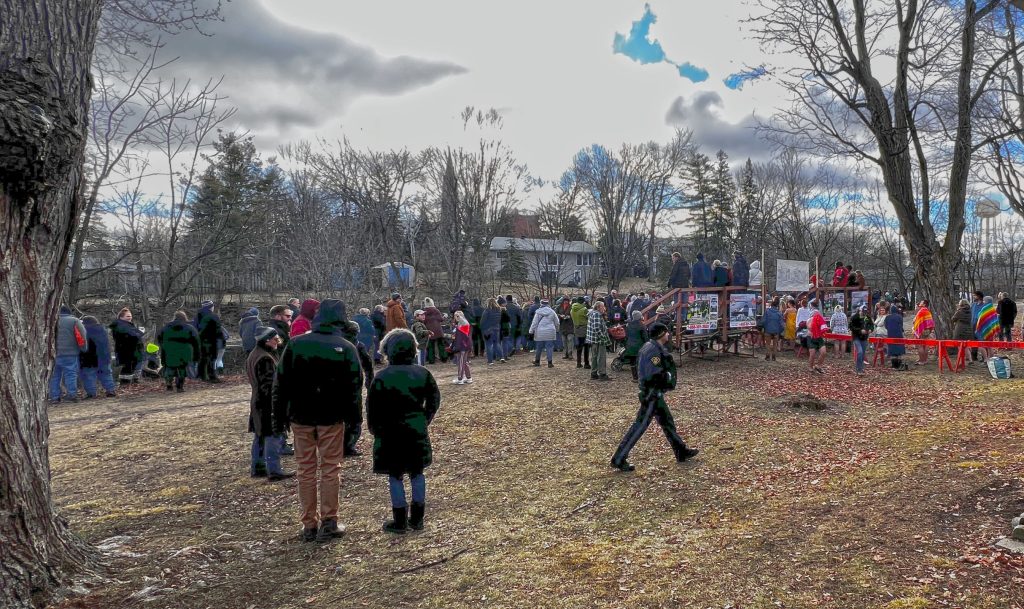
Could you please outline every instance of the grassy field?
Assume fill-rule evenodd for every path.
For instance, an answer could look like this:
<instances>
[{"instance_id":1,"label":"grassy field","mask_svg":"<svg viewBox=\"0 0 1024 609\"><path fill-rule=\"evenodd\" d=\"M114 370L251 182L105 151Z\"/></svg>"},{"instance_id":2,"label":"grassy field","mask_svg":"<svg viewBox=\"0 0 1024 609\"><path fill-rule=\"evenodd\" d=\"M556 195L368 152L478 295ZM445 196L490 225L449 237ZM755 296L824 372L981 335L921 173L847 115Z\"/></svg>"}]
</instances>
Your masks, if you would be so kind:
<instances>
[{"instance_id":1,"label":"grassy field","mask_svg":"<svg viewBox=\"0 0 1024 609\"><path fill-rule=\"evenodd\" d=\"M1024 381L992 381L978 367L960 375L940 375L931 367L902 373L873 369L865 379L852 377L849 360L829 360L824 378L787 354L774 363L748 359L684 360L681 386L669 399L684 438L702 451L698 459L678 466L655 425L630 456L638 471L620 474L607 467L610 454L636 413L636 390L625 372L609 383L590 382L587 372L556 359L556 369L533 368L525 356L498 367L475 366L475 385L452 386L450 367L432 366L442 386L443 406L431 429L436 463L428 471L427 528L422 533L390 537L379 529L389 510L385 478L371 474L369 456L344 462L341 521L349 528L346 537L328 545L300 543L295 480L274 484L248 478L248 387L237 383L172 394L143 390L114 399L52 409L52 478L61 513L84 538L105 548L110 580L60 607L275 608L279 607L580 608L644 607L831 608L1024 608L1024 558L995 552L989 544L1009 532L1009 519L1024 511L1024 415L1020 408ZM779 399L796 392L811 392L829 405L821 412L791 408Z\"/></svg>"}]
</instances>

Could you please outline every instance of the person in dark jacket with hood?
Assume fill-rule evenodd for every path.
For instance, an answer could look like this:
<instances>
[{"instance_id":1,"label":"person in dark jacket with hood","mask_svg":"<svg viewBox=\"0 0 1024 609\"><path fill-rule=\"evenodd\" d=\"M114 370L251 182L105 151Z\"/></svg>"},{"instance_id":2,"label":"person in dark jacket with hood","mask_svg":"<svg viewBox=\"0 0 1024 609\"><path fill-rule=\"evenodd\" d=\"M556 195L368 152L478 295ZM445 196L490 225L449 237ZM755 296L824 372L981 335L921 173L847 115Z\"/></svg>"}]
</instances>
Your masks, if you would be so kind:
<instances>
[{"instance_id":1,"label":"person in dark jacket with hood","mask_svg":"<svg viewBox=\"0 0 1024 609\"><path fill-rule=\"evenodd\" d=\"M198 332L200 344L199 376L201 380L216 383L220 382L215 365L218 351L223 340L223 330L220 318L215 311L214 303L208 300L203 302L195 318L195 326Z\"/></svg>"},{"instance_id":2,"label":"person in dark jacket with hood","mask_svg":"<svg viewBox=\"0 0 1024 609\"><path fill-rule=\"evenodd\" d=\"M885 326L888 338L904 338L904 319L902 313L897 305L892 305L885 319ZM909 367L901 361L906 352L906 346L899 344L886 344L887 355L891 360L892 369L905 370Z\"/></svg>"},{"instance_id":3,"label":"person in dark jacket with hood","mask_svg":"<svg viewBox=\"0 0 1024 609\"><path fill-rule=\"evenodd\" d=\"M729 268L719 260L715 260L712 265L713 271L713 285L717 287L725 287L730 285L729 274Z\"/></svg>"},{"instance_id":4,"label":"person in dark jacket with hood","mask_svg":"<svg viewBox=\"0 0 1024 609\"><path fill-rule=\"evenodd\" d=\"M711 267L705 260L703 253L697 253L697 259L692 268L692 277L693 287L698 288L713 287L713 275Z\"/></svg>"},{"instance_id":5,"label":"person in dark jacket with hood","mask_svg":"<svg viewBox=\"0 0 1024 609\"><path fill-rule=\"evenodd\" d=\"M460 310L464 312L468 309L468 303L464 289L460 289L453 297L449 309L449 314L453 316L455 312Z\"/></svg>"},{"instance_id":6,"label":"person in dark jacket with hood","mask_svg":"<svg viewBox=\"0 0 1024 609\"><path fill-rule=\"evenodd\" d=\"M393 519L384 523L383 530L393 533L403 533L409 528L420 531L423 527L426 487L424 471L432 462L432 450L428 429L440 406L440 393L436 382L429 370L414 363L418 347L414 338L408 330L398 329L388 333L382 341L382 347L391 364L377 374L368 393L367 404L367 420L369 429L374 436L373 457L373 472L388 475ZM410 479L412 498L411 507L407 501L404 482L406 474Z\"/></svg>"},{"instance_id":7,"label":"person in dark jacket with hood","mask_svg":"<svg viewBox=\"0 0 1024 609\"><path fill-rule=\"evenodd\" d=\"M79 355L79 362L82 382L87 398L95 398L98 392L97 379L105 391L107 397L116 397L116 386L113 379L111 365L111 352L107 330L94 316L86 316L81 319L86 332L87 350Z\"/></svg>"},{"instance_id":8,"label":"person in dark jacket with hood","mask_svg":"<svg viewBox=\"0 0 1024 609\"><path fill-rule=\"evenodd\" d=\"M293 433L303 531L302 537L304 541L325 540L341 536L345 530L337 523L341 464L344 448L344 420L346 413L360 407L362 395L362 377L357 348L341 335L347 322L344 303L333 298L322 302L310 333L294 337L278 362L273 391L273 430L275 434L283 433L289 425ZM317 478L319 462L319 485Z\"/></svg>"},{"instance_id":9,"label":"person in dark jacket with hood","mask_svg":"<svg viewBox=\"0 0 1024 609\"><path fill-rule=\"evenodd\" d=\"M536 341L529 336L529 329L532 325L536 313L541 307L541 297L535 296L532 303L529 306L522 309L521 322L521 329L520 336L517 347L521 347L525 352L534 351L536 347Z\"/></svg>"},{"instance_id":10,"label":"person in dark jacket with hood","mask_svg":"<svg viewBox=\"0 0 1024 609\"><path fill-rule=\"evenodd\" d=\"M276 329L268 327L259 327L254 330L255 346L246 361L246 375L251 387L249 431L254 434L251 452L250 474L254 477L266 477L271 482L294 477L295 473L285 472L281 469L280 459L282 446L280 436L273 434L272 410L274 377L277 364L277 355L281 340Z\"/></svg>"},{"instance_id":11,"label":"person in dark jacket with hood","mask_svg":"<svg viewBox=\"0 0 1024 609\"><path fill-rule=\"evenodd\" d=\"M157 335L156 339L161 352L162 373L166 382L166 390L176 389L179 393L184 391L184 385L189 364L198 362L200 354L200 345L197 331L188 322L187 315L182 311L177 311L174 315L174 319L162 328Z\"/></svg>"},{"instance_id":12,"label":"person in dark jacket with hood","mask_svg":"<svg viewBox=\"0 0 1024 609\"><path fill-rule=\"evenodd\" d=\"M357 450L357 444L361 434L363 420L361 407L347 411L344 421L345 431L344 457L355 457L362 456L361 452ZM344 335L346 339L353 343L356 347L359 358L364 387L368 390L372 382L374 375L373 361L368 351L358 340L359 326L357 322L351 320L347 325Z\"/></svg>"},{"instance_id":13,"label":"person in dark jacket with hood","mask_svg":"<svg viewBox=\"0 0 1024 609\"><path fill-rule=\"evenodd\" d=\"M496 360L504 361L504 357L502 347L500 342L502 319L505 314L503 310L494 298L490 298L487 302L487 306L481 315L480 328L486 344L486 354L488 365L493 365Z\"/></svg>"},{"instance_id":14,"label":"person in dark jacket with hood","mask_svg":"<svg viewBox=\"0 0 1024 609\"><path fill-rule=\"evenodd\" d=\"M113 338L116 357L121 368L119 378L121 385L137 382L137 373L141 366L143 355L143 333L134 325L132 312L127 308L123 308L119 313L117 319L109 325Z\"/></svg>"},{"instance_id":15,"label":"person in dark jacket with hood","mask_svg":"<svg viewBox=\"0 0 1024 609\"><path fill-rule=\"evenodd\" d=\"M734 261L732 267L732 280L731 284L734 286L747 287L750 282L750 277L749 266L745 258L741 252L734 252Z\"/></svg>"},{"instance_id":16,"label":"person in dark jacket with hood","mask_svg":"<svg viewBox=\"0 0 1024 609\"><path fill-rule=\"evenodd\" d=\"M255 307L251 307L241 315L239 326L239 333L243 350L247 356L255 346L255 330L263 325L259 316L259 310Z\"/></svg>"},{"instance_id":17,"label":"person in dark jacket with hood","mask_svg":"<svg viewBox=\"0 0 1024 609\"><path fill-rule=\"evenodd\" d=\"M473 357L479 357L482 352L486 353L486 349L480 324L484 309L479 298L473 298L471 307L466 312L466 316L471 326L473 353Z\"/></svg>"}]
</instances>

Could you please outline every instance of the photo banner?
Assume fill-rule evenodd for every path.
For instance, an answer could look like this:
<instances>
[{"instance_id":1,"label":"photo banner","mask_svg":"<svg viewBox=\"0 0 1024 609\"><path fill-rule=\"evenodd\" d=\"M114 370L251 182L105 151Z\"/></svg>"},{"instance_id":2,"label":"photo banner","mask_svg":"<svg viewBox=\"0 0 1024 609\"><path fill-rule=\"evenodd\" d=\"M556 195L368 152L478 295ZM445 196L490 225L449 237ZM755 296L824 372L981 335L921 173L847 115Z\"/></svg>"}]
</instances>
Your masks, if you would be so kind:
<instances>
[{"instance_id":1,"label":"photo banner","mask_svg":"<svg viewBox=\"0 0 1024 609\"><path fill-rule=\"evenodd\" d=\"M822 301L822 312L825 317L830 316L834 311L836 306L840 307L840 310L845 311L845 294L842 292L827 292L823 294Z\"/></svg>"},{"instance_id":2,"label":"photo banner","mask_svg":"<svg viewBox=\"0 0 1024 609\"><path fill-rule=\"evenodd\" d=\"M850 312L853 313L862 305L869 305L869 291L851 291L851 307Z\"/></svg>"},{"instance_id":3,"label":"photo banner","mask_svg":"<svg viewBox=\"0 0 1024 609\"><path fill-rule=\"evenodd\" d=\"M696 293L694 299L689 306L687 313L687 329L692 330L708 330L717 329L718 325L719 307L719 294L710 294Z\"/></svg>"},{"instance_id":4,"label":"photo banner","mask_svg":"<svg viewBox=\"0 0 1024 609\"><path fill-rule=\"evenodd\" d=\"M807 290L809 285L809 268L810 262L806 261L798 261L777 259L776 291L783 292L802 292Z\"/></svg>"},{"instance_id":5,"label":"photo banner","mask_svg":"<svg viewBox=\"0 0 1024 609\"><path fill-rule=\"evenodd\" d=\"M756 326L756 294L730 294L729 299L729 328L743 328Z\"/></svg>"}]
</instances>

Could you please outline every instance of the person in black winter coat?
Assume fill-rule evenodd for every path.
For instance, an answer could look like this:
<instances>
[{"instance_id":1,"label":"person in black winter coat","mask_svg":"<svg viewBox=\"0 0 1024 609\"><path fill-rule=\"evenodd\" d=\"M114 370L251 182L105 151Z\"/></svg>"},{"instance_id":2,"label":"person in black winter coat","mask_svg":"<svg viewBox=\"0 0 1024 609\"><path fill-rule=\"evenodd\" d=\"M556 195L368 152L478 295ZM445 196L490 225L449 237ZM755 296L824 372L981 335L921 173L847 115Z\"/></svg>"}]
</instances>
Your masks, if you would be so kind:
<instances>
[{"instance_id":1,"label":"person in black winter coat","mask_svg":"<svg viewBox=\"0 0 1024 609\"><path fill-rule=\"evenodd\" d=\"M217 353L223 340L223 328L220 318L215 311L214 303L208 300L203 302L195 318L195 326L199 334L200 346L199 373L200 379L214 383L220 382L215 365Z\"/></svg>"},{"instance_id":2,"label":"person in black winter coat","mask_svg":"<svg viewBox=\"0 0 1024 609\"><path fill-rule=\"evenodd\" d=\"M505 307L508 315L509 333L503 342L503 351L507 358L511 358L513 354L517 351L521 343L520 338L522 334L521 327L524 321L524 311L515 301L512 295L510 294L505 296Z\"/></svg>"},{"instance_id":3,"label":"person in black winter coat","mask_svg":"<svg viewBox=\"0 0 1024 609\"><path fill-rule=\"evenodd\" d=\"M272 422L274 434L281 434L290 425L294 440L295 458L298 470L298 494L302 511L303 541L326 540L341 536L344 531L337 521L341 464L344 448L344 422L346 414L361 407L363 382L357 348L342 335L347 323L344 303L333 298L322 301L310 332L293 338L279 360L273 388Z\"/></svg>"},{"instance_id":4,"label":"person in black winter coat","mask_svg":"<svg viewBox=\"0 0 1024 609\"><path fill-rule=\"evenodd\" d=\"M749 266L743 254L739 252L734 252L734 260L732 268L732 280L731 284L734 286L748 287L749 283Z\"/></svg>"},{"instance_id":5,"label":"person in black winter coat","mask_svg":"<svg viewBox=\"0 0 1024 609\"><path fill-rule=\"evenodd\" d=\"M679 252L673 252L671 257L673 262L668 284L669 288L686 288L690 287L690 281L691 271L688 262L682 258Z\"/></svg>"},{"instance_id":6,"label":"person in black winter coat","mask_svg":"<svg viewBox=\"0 0 1024 609\"><path fill-rule=\"evenodd\" d=\"M389 365L377 374L368 392L367 405L367 420L369 429L374 436L373 459L373 472L388 475L393 518L382 526L386 532L403 533L410 527L415 530L422 530L425 508L426 482L423 470L432 464L432 449L428 429L440 406L440 393L435 380L427 368L414 364L418 347L412 333L403 329L396 329L384 337L382 348L388 356ZM404 478L407 474L410 479L412 502L410 507L406 498Z\"/></svg>"},{"instance_id":7,"label":"person in black winter coat","mask_svg":"<svg viewBox=\"0 0 1024 609\"><path fill-rule=\"evenodd\" d=\"M999 322L999 339L1005 341L1012 341L1012 332L1017 314L1017 307L1015 302L1004 293L1001 293L997 305L997 311Z\"/></svg>"},{"instance_id":8,"label":"person in black winter coat","mask_svg":"<svg viewBox=\"0 0 1024 609\"><path fill-rule=\"evenodd\" d=\"M386 334L386 317L384 305L379 304L374 307L370 317L375 333L374 342L372 351L375 363L379 364L382 360L379 350L380 339Z\"/></svg>"},{"instance_id":9,"label":"person in black winter coat","mask_svg":"<svg viewBox=\"0 0 1024 609\"><path fill-rule=\"evenodd\" d=\"M282 446L280 436L274 435L272 427L272 408L273 388L278 348L281 343L280 336L276 329L268 327L257 327L253 333L255 344L246 361L246 374L251 388L249 430L254 436L251 451L250 476L255 477L267 477L271 482L294 477L294 473L281 470L280 459Z\"/></svg>"},{"instance_id":10,"label":"person in black winter coat","mask_svg":"<svg viewBox=\"0 0 1024 609\"><path fill-rule=\"evenodd\" d=\"M466 317L470 324L472 329L472 335L473 353L474 357L479 357L482 352L485 352L485 342L480 323L484 312L484 309L479 298L474 298L471 306L466 313Z\"/></svg>"},{"instance_id":11,"label":"person in black winter coat","mask_svg":"<svg viewBox=\"0 0 1024 609\"><path fill-rule=\"evenodd\" d=\"M127 307L120 311L117 319L109 325L113 337L116 357L121 369L119 378L122 385L137 382L137 373L141 365L143 354L143 333L134 325L132 313Z\"/></svg>"},{"instance_id":12,"label":"person in black winter coat","mask_svg":"<svg viewBox=\"0 0 1024 609\"><path fill-rule=\"evenodd\" d=\"M357 341L360 326L354 321L349 321L344 334L345 338L355 345L358 353L364 386L368 391L374 377L373 360L363 345ZM357 457L363 454L355 448L360 437L363 420L361 407L347 411L345 421L345 434L344 457Z\"/></svg>"}]
</instances>

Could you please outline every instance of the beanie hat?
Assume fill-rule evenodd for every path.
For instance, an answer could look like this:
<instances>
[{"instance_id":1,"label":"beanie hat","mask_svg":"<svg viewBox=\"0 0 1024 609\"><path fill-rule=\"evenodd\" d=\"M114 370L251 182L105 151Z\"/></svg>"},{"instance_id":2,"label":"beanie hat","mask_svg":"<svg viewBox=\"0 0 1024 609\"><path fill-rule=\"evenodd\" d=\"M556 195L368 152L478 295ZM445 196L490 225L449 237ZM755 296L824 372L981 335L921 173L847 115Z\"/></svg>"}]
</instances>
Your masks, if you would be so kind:
<instances>
[{"instance_id":1,"label":"beanie hat","mask_svg":"<svg viewBox=\"0 0 1024 609\"><path fill-rule=\"evenodd\" d=\"M504 297L500 297L500 295L497 299L497 304L502 305L506 304L506 301Z\"/></svg>"},{"instance_id":2,"label":"beanie hat","mask_svg":"<svg viewBox=\"0 0 1024 609\"><path fill-rule=\"evenodd\" d=\"M659 323L655 323L650 326L649 330L649 334L652 339L658 339L669 331L668 327L666 325Z\"/></svg>"},{"instance_id":3,"label":"beanie hat","mask_svg":"<svg viewBox=\"0 0 1024 609\"><path fill-rule=\"evenodd\" d=\"M391 298L392 300L396 300L400 298L401 297L400 293L396 292L395 292L391 294Z\"/></svg>"},{"instance_id":4,"label":"beanie hat","mask_svg":"<svg viewBox=\"0 0 1024 609\"><path fill-rule=\"evenodd\" d=\"M276 329L272 327L261 326L256 329L254 334L255 338L258 343L265 342L279 335Z\"/></svg>"},{"instance_id":5,"label":"beanie hat","mask_svg":"<svg viewBox=\"0 0 1024 609\"><path fill-rule=\"evenodd\" d=\"M388 358L390 364L412 364L415 360L418 349L418 344L412 332L403 328L396 328L389 332L382 338L380 348L381 352Z\"/></svg>"}]
</instances>

